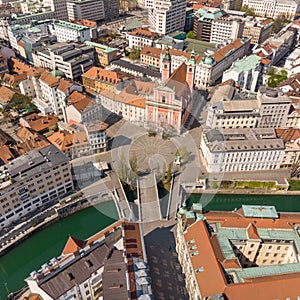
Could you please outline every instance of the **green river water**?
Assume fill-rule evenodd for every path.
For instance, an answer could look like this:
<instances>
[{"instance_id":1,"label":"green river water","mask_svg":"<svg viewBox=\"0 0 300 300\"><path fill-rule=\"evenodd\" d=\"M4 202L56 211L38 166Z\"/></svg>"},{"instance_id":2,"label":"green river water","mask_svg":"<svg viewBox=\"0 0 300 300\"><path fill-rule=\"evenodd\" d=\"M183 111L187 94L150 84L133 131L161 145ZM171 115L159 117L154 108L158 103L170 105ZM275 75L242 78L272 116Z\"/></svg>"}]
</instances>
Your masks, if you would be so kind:
<instances>
[{"instance_id":1,"label":"green river water","mask_svg":"<svg viewBox=\"0 0 300 300\"><path fill-rule=\"evenodd\" d=\"M5 286L6 282L9 292L18 290L25 285L24 279L35 269L37 269L51 258L60 254L70 234L81 239L89 237L113 222L118 218L116 209L113 202L108 202L84 210L66 218L37 233L32 237L22 243L0 259L0 294L1 300L6 299L7 293ZM296 212L300 212L300 196L287 196L283 195L279 196L265 195L238 195L232 194L202 195L192 194L187 201L190 205L193 202L202 202L205 209L214 210L232 210L235 208L240 208L242 204L265 205L275 205L277 211Z\"/></svg>"},{"instance_id":2,"label":"green river water","mask_svg":"<svg viewBox=\"0 0 300 300\"><path fill-rule=\"evenodd\" d=\"M39 268L42 264L49 261L52 257L57 256L61 253L69 235L71 235L80 239L85 239L99 231L114 222L118 217L114 202L110 201L85 209L62 220L37 233L12 250L7 254L0 258L0 299L3 300L7 298L7 292L17 291L25 285L24 279L34 270Z\"/></svg>"}]
</instances>

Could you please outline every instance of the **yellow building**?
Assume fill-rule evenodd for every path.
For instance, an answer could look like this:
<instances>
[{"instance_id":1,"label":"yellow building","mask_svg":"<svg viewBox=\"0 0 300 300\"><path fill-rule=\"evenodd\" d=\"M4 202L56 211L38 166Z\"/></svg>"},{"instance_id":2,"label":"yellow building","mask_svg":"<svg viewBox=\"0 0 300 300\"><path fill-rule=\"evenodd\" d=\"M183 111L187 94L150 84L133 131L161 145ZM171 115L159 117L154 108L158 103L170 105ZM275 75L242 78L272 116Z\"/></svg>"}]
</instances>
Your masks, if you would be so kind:
<instances>
[{"instance_id":1,"label":"yellow building","mask_svg":"<svg viewBox=\"0 0 300 300\"><path fill-rule=\"evenodd\" d=\"M118 73L113 71L107 70L97 67L93 67L90 69L82 75L82 79L83 85L87 88L89 88L98 92L108 89L115 91L116 87L116 83L117 85L123 77L123 76Z\"/></svg>"},{"instance_id":2,"label":"yellow building","mask_svg":"<svg viewBox=\"0 0 300 300\"><path fill-rule=\"evenodd\" d=\"M118 49L116 48L112 48L101 44L88 41L86 41L85 44L89 46L94 47L95 51L95 59L97 64L104 67L108 66L112 61L117 59L121 56Z\"/></svg>"}]
</instances>

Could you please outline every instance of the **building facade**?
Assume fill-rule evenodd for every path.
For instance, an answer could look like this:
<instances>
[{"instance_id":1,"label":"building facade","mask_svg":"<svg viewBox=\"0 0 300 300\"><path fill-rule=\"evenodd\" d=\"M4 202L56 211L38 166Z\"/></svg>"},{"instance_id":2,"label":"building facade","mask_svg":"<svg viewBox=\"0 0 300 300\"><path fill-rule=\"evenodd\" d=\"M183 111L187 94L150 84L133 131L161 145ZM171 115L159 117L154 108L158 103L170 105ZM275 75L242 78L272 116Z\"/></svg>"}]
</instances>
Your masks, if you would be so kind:
<instances>
[{"instance_id":1,"label":"building facade","mask_svg":"<svg viewBox=\"0 0 300 300\"><path fill-rule=\"evenodd\" d=\"M153 7L149 9L149 21L153 30L160 34L167 34L178 30L181 31L183 30L185 25L186 9L186 1L182 0L153 0Z\"/></svg>"},{"instance_id":2,"label":"building facade","mask_svg":"<svg viewBox=\"0 0 300 300\"><path fill-rule=\"evenodd\" d=\"M278 168L285 148L283 141L277 137L274 129L268 128L242 128L234 129L233 128L220 130L216 129L205 130L202 134L200 146L202 154L205 159L205 164L208 172L238 172L251 171L274 170Z\"/></svg>"},{"instance_id":3,"label":"building facade","mask_svg":"<svg viewBox=\"0 0 300 300\"><path fill-rule=\"evenodd\" d=\"M67 0L67 7L68 19L70 20L87 19L93 21L99 21L105 19L104 1L102 0Z\"/></svg>"},{"instance_id":4,"label":"building facade","mask_svg":"<svg viewBox=\"0 0 300 300\"><path fill-rule=\"evenodd\" d=\"M72 23L59 20L60 21L54 21L52 27L53 25L53 30L55 35L57 38L57 42L79 42L83 43L85 41L89 41L90 39L90 28L88 27Z\"/></svg>"},{"instance_id":5,"label":"building facade","mask_svg":"<svg viewBox=\"0 0 300 300\"><path fill-rule=\"evenodd\" d=\"M224 71L222 79L222 82L232 79L242 88L253 92L257 91L258 86L260 85L262 80L261 75L262 70L261 59L258 55L251 55L234 62L229 69Z\"/></svg>"},{"instance_id":6,"label":"building facade","mask_svg":"<svg viewBox=\"0 0 300 300\"><path fill-rule=\"evenodd\" d=\"M2 175L1 190L1 194L0 199L1 203L0 210L1 214L0 225L2 229L13 221L23 217L41 207L54 202L60 197L73 190L73 183L70 164L66 156L54 146L51 145L39 150L33 150L17 158L11 162L3 166L1 171Z\"/></svg>"},{"instance_id":7,"label":"building facade","mask_svg":"<svg viewBox=\"0 0 300 300\"><path fill-rule=\"evenodd\" d=\"M42 46L36 49L32 55L33 57L33 62L35 66L40 67L47 68L53 70L57 69L62 72L63 72L66 77L73 80L77 80L80 79L81 75L93 66L94 60L94 49L91 47L85 45L72 43L56 43L58 44L51 45L47 47Z\"/></svg>"},{"instance_id":8,"label":"building facade","mask_svg":"<svg viewBox=\"0 0 300 300\"><path fill-rule=\"evenodd\" d=\"M243 6L247 5L249 8L253 8L255 12L256 15L264 17L272 18L274 19L281 15L285 15L288 19L292 20L296 18L297 15L300 11L300 4L298 1L294 0L267 0L262 2L258 0L243 0Z\"/></svg>"},{"instance_id":9,"label":"building facade","mask_svg":"<svg viewBox=\"0 0 300 300\"><path fill-rule=\"evenodd\" d=\"M261 118L260 118L257 126L267 128L284 128L287 123L287 118L290 110L291 104L291 99L280 90L271 88L261 87L258 92L257 96L260 103L260 112Z\"/></svg>"},{"instance_id":10,"label":"building facade","mask_svg":"<svg viewBox=\"0 0 300 300\"><path fill-rule=\"evenodd\" d=\"M128 41L128 46L131 50L133 48L138 49L140 50L146 46L150 46L150 47L154 46L155 40L158 39L159 35L158 34L145 29L137 29L137 30L130 32L126 34L126 38Z\"/></svg>"},{"instance_id":11,"label":"building facade","mask_svg":"<svg viewBox=\"0 0 300 300\"><path fill-rule=\"evenodd\" d=\"M245 205L231 212L203 212L201 205L195 204L189 209L182 207L177 214L178 221L176 239L176 248L179 260L186 278L186 286L190 299L241 299L252 300L254 290L256 299L261 300L269 298L274 299L298 298L300 294L296 286L299 281L299 257L298 252L299 239L298 228L300 220L298 215L286 213L279 215L274 206L255 206ZM289 269L289 276L285 273Z\"/></svg>"}]
</instances>

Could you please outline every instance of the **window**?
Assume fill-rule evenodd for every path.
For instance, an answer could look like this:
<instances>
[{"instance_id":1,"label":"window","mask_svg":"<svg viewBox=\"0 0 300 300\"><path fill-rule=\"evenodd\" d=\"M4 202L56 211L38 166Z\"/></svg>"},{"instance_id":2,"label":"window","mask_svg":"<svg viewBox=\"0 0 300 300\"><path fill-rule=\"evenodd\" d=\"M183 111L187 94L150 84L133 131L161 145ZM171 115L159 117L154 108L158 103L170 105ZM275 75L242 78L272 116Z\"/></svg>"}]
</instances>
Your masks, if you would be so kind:
<instances>
[{"instance_id":1,"label":"window","mask_svg":"<svg viewBox=\"0 0 300 300\"><path fill-rule=\"evenodd\" d=\"M162 96L162 103L165 103L166 99L165 100L165 96Z\"/></svg>"}]
</instances>

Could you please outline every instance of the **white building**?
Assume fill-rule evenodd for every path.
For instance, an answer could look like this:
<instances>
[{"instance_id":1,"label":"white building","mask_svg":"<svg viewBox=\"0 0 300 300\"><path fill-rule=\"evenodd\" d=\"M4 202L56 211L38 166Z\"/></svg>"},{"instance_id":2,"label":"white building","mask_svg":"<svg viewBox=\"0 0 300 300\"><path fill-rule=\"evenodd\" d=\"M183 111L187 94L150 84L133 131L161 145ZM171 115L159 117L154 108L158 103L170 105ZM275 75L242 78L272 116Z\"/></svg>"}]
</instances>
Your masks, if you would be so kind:
<instances>
[{"instance_id":1,"label":"white building","mask_svg":"<svg viewBox=\"0 0 300 300\"><path fill-rule=\"evenodd\" d=\"M206 88L215 84L218 79L222 78L223 72L230 67L232 63L248 54L249 47L250 43L250 39L245 40L241 39L238 39L233 42L226 45L216 52L208 51L207 50L206 54L196 66L195 71L194 82L196 87L201 89Z\"/></svg>"},{"instance_id":2,"label":"white building","mask_svg":"<svg viewBox=\"0 0 300 300\"><path fill-rule=\"evenodd\" d=\"M99 95L101 105L110 111L118 115L123 117L124 119L133 123L144 124L146 117L146 98L142 96L135 95L135 96L124 91L118 94L108 90L103 90Z\"/></svg>"},{"instance_id":3,"label":"white building","mask_svg":"<svg viewBox=\"0 0 300 300\"><path fill-rule=\"evenodd\" d=\"M29 213L33 213L37 208L50 203L56 202L58 198L73 190L73 183L71 171L71 166L66 156L54 146L50 145L39 150L33 150L15 159L2 167L0 171L2 180L0 187L1 194L0 195L1 204L0 211L1 215L0 222L0 227L2 228L8 225L13 221L24 217Z\"/></svg>"},{"instance_id":4,"label":"white building","mask_svg":"<svg viewBox=\"0 0 300 300\"><path fill-rule=\"evenodd\" d=\"M186 9L186 0L153 0L153 7L149 9L149 21L153 30L160 34L167 34L178 30L181 31L183 30L185 25Z\"/></svg>"},{"instance_id":5,"label":"white building","mask_svg":"<svg viewBox=\"0 0 300 300\"><path fill-rule=\"evenodd\" d=\"M237 82L240 87L254 92L257 88L262 67L261 64L261 58L256 55L251 55L234 62L229 69L224 71L222 79L222 82L232 79Z\"/></svg>"},{"instance_id":6,"label":"white building","mask_svg":"<svg viewBox=\"0 0 300 300\"><path fill-rule=\"evenodd\" d=\"M217 129L204 130L201 137L200 147L204 158L205 158L205 164L208 172L238 172L251 171L274 170L278 168L285 149L283 141L277 137L274 129L260 128L240 128L236 129L224 129L221 131Z\"/></svg>"},{"instance_id":7,"label":"white building","mask_svg":"<svg viewBox=\"0 0 300 300\"><path fill-rule=\"evenodd\" d=\"M67 7L68 19L70 20L74 20L85 19L93 21L99 21L105 19L104 3L103 0L67 0Z\"/></svg>"},{"instance_id":8,"label":"white building","mask_svg":"<svg viewBox=\"0 0 300 300\"><path fill-rule=\"evenodd\" d=\"M260 104L255 95L248 95L245 93L240 91L233 86L233 81L229 84L217 86L213 93L210 100L207 104L207 111L206 126L210 128L252 128L256 127L259 117L260 117L259 112Z\"/></svg>"},{"instance_id":9,"label":"white building","mask_svg":"<svg viewBox=\"0 0 300 300\"><path fill-rule=\"evenodd\" d=\"M287 57L284 65L284 69L288 72L288 76L294 75L295 74L300 73L300 49L299 47L295 49L294 49L292 53Z\"/></svg>"},{"instance_id":10,"label":"white building","mask_svg":"<svg viewBox=\"0 0 300 300\"><path fill-rule=\"evenodd\" d=\"M211 26L210 43L221 44L229 40L235 40L238 38L242 37L245 21L241 18L239 18L235 16L230 16L226 15L228 16L223 16L213 20Z\"/></svg>"},{"instance_id":11,"label":"white building","mask_svg":"<svg viewBox=\"0 0 300 300\"><path fill-rule=\"evenodd\" d=\"M261 87L258 92L257 96L260 103L260 114L261 118L260 118L257 126L267 128L284 128L287 123L287 118L290 110L291 104L291 99L286 95L279 89L275 89L263 87Z\"/></svg>"},{"instance_id":12,"label":"white building","mask_svg":"<svg viewBox=\"0 0 300 300\"><path fill-rule=\"evenodd\" d=\"M103 152L107 150L107 142L106 129L108 128L108 124L99 121L95 121L95 122L89 124L85 124L84 126L85 130L90 146L90 151L92 154L97 153Z\"/></svg>"},{"instance_id":13,"label":"white building","mask_svg":"<svg viewBox=\"0 0 300 300\"><path fill-rule=\"evenodd\" d=\"M150 46L150 47L154 46L155 41L159 38L159 35L146 29L138 29L133 31L126 34L126 38L128 41L128 48L132 49L133 48L137 49L141 49L145 47L146 46Z\"/></svg>"},{"instance_id":14,"label":"white building","mask_svg":"<svg viewBox=\"0 0 300 300\"><path fill-rule=\"evenodd\" d=\"M94 60L94 49L84 44L66 43L56 43L56 44L44 47L37 48L32 54L34 66L46 68L53 70L57 69L63 72L67 78L74 80L80 79L80 76L93 66Z\"/></svg>"},{"instance_id":15,"label":"white building","mask_svg":"<svg viewBox=\"0 0 300 300\"><path fill-rule=\"evenodd\" d=\"M90 41L90 28L86 26L81 25L63 21L58 20L53 22L52 26L53 30L53 34L57 37L57 41L60 42L65 42L69 41L78 42Z\"/></svg>"},{"instance_id":16,"label":"white building","mask_svg":"<svg viewBox=\"0 0 300 300\"><path fill-rule=\"evenodd\" d=\"M299 1L295 0L266 0L262 1L258 0L243 0L243 6L246 5L251 8L255 9L255 14L259 16L271 18L275 19L277 17L281 15L285 15L291 20L295 18L300 11L300 5Z\"/></svg>"}]
</instances>

